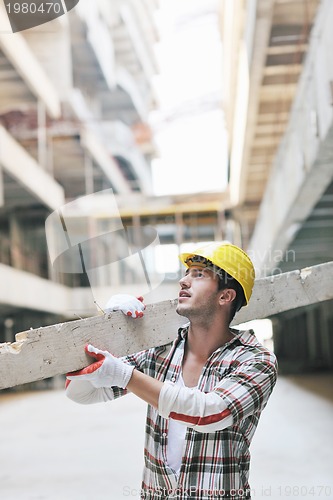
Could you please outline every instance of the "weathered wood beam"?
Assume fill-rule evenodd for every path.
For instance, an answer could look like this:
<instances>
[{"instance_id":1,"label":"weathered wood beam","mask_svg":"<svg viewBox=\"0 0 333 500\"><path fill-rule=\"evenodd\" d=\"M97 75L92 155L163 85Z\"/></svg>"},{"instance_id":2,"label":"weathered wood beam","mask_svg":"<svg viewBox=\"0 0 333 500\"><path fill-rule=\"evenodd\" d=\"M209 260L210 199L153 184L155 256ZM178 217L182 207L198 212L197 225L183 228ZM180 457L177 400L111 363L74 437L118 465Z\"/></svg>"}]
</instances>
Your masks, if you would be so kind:
<instances>
[{"instance_id":1,"label":"weathered wood beam","mask_svg":"<svg viewBox=\"0 0 333 500\"><path fill-rule=\"evenodd\" d=\"M177 299L148 305L143 319L133 320L118 312L26 331L16 334L16 342L0 344L0 389L39 380L79 369L89 364L91 360L84 353L84 344L91 343L100 348L109 350L118 356L135 352L151 347L164 344L175 338L178 327L187 322L186 318L178 316L175 310ZM232 324L238 324L255 319L266 318L284 311L305 306L333 298L333 261L308 268L256 280L252 298L249 305L241 310Z\"/></svg>"},{"instance_id":2,"label":"weathered wood beam","mask_svg":"<svg viewBox=\"0 0 333 500\"><path fill-rule=\"evenodd\" d=\"M279 45L271 46L267 48L267 55L274 55L289 54L293 54L307 51L308 47L308 44L304 43L300 43L302 44Z\"/></svg>"},{"instance_id":3,"label":"weathered wood beam","mask_svg":"<svg viewBox=\"0 0 333 500\"><path fill-rule=\"evenodd\" d=\"M282 83L280 84L263 85L260 90L260 102L274 101L278 101L279 103L283 102L290 101L294 98L296 91L297 87L297 83Z\"/></svg>"},{"instance_id":4,"label":"weathered wood beam","mask_svg":"<svg viewBox=\"0 0 333 500\"><path fill-rule=\"evenodd\" d=\"M302 64L292 64L294 65L288 64L283 64L285 65L280 65L266 66L263 72L265 77L266 76L286 75L286 79L287 79L289 75L297 75L301 72L302 68Z\"/></svg>"}]
</instances>

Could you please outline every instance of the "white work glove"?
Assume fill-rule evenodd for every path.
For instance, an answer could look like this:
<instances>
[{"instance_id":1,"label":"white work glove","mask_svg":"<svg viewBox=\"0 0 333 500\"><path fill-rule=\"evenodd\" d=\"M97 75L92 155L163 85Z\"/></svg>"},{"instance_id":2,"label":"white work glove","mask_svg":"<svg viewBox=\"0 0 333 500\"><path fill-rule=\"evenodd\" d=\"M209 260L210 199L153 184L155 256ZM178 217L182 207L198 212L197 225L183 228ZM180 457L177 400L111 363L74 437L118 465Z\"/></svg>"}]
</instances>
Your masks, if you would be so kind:
<instances>
[{"instance_id":1,"label":"white work glove","mask_svg":"<svg viewBox=\"0 0 333 500\"><path fill-rule=\"evenodd\" d=\"M100 350L89 344L84 347L87 354L96 360L95 362L79 371L68 373L66 377L67 381L78 380L83 380L88 381L96 388L116 386L125 389L132 375L134 367L125 363L107 351ZM65 384L68 387L69 382Z\"/></svg>"},{"instance_id":2,"label":"white work glove","mask_svg":"<svg viewBox=\"0 0 333 500\"><path fill-rule=\"evenodd\" d=\"M143 301L143 297L135 297L131 295L125 294L118 294L111 297L108 301L105 307L105 312L117 311L118 310L122 311L124 315L130 316L134 318L138 318L143 316L145 308Z\"/></svg>"}]
</instances>

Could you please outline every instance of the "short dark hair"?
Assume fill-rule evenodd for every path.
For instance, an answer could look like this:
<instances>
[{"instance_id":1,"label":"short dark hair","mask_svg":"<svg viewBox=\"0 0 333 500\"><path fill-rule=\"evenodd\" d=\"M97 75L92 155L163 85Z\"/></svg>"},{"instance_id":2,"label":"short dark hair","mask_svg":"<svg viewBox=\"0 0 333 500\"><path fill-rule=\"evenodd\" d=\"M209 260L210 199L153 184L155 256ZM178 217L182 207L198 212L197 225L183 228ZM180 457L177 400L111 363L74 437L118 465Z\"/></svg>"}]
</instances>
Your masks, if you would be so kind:
<instances>
[{"instance_id":1,"label":"short dark hair","mask_svg":"<svg viewBox=\"0 0 333 500\"><path fill-rule=\"evenodd\" d=\"M243 289L239 282L225 271L222 268L217 275L218 277L218 291L223 290L228 288L232 289L236 291L236 296L232 303L232 306L230 312L229 322L230 324L235 315L246 303L246 301Z\"/></svg>"}]
</instances>

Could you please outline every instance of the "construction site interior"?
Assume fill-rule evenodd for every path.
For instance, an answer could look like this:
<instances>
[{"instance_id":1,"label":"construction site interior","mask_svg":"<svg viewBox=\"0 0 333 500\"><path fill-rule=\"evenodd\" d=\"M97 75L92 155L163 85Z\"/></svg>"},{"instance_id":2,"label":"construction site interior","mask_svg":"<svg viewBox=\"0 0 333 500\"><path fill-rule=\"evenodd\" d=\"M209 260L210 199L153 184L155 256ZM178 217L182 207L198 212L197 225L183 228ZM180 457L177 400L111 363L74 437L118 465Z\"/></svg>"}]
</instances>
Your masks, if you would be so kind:
<instances>
[{"instance_id":1,"label":"construction site interior","mask_svg":"<svg viewBox=\"0 0 333 500\"><path fill-rule=\"evenodd\" d=\"M80 0L70 11L48 23L14 33L0 31L0 331L0 343L13 342L17 332L100 314L109 296L120 292L144 296L147 304L176 298L183 270L177 255L191 244L225 239L247 250L253 261L258 279L333 261L333 2L329 0L236 0L178 1L142 0ZM331 490L311 497L308 488L302 498L333 498L333 484L327 468L332 467L332 429L325 428L326 439L318 431L333 414L333 284L327 292L328 300L298 308L290 295L290 309L256 323L260 339L277 354L281 379L277 394L295 413L290 418L294 429L305 427L298 443L309 440L311 451L299 444L302 455L312 456L310 476ZM208 26L224 57L210 60L222 79L221 90L208 89L205 95L188 90L188 99L168 107L161 100L158 83L161 71L158 48L163 41L162 17L174 9L172 31L179 41L189 31ZM214 162L208 148L197 165L185 160L176 172L162 159L157 136L176 124L189 122L216 113L222 117L225 162ZM63 398L64 375L4 390L0 399L6 410L0 426L16 421L14 411L33 412L24 398L48 398L53 391L57 406ZM280 406L273 402L264 420L262 436L254 453L254 467L262 467L268 477L272 468L284 467L282 444L279 464L272 457L272 450L286 434L276 431L269 455L264 442L282 424L274 412ZM30 489L14 490L11 473L4 474L5 500L35 498L82 500L85 494L65 496L59 482L54 496ZM296 405L303 396L320 411L309 414L324 450L320 467L314 459L315 438L308 438L304 412L308 411L308 403ZM275 481L275 496L255 473L256 497L287 498L286 483ZM205 67L197 67L195 49L188 49L182 70L204 75ZM188 147L205 149L205 139L214 131L202 128L200 142L188 135ZM198 179L197 189L189 193L182 179ZM201 190L199 180L215 176L210 189ZM156 195L156 178L162 180L166 192ZM175 88L182 85L183 74L173 74ZM6 23L7 12L0 4L0 25ZM119 492L106 497L90 492L94 498L124 498ZM294 484L303 484L302 473L296 474ZM200 60L210 59L208 44ZM293 457L294 472L300 455ZM130 412L141 411L128 403ZM167 182L176 189L167 193ZM92 476L98 481L97 465Z\"/></svg>"}]
</instances>

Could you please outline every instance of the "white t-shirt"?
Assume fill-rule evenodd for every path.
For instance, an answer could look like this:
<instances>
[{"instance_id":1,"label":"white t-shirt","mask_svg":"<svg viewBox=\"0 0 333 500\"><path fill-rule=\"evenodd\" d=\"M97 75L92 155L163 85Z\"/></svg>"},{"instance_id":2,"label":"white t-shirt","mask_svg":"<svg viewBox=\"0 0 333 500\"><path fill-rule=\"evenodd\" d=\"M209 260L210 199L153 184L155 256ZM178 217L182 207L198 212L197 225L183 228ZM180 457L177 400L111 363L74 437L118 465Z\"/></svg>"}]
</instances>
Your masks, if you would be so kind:
<instances>
[{"instance_id":1,"label":"white t-shirt","mask_svg":"<svg viewBox=\"0 0 333 500\"><path fill-rule=\"evenodd\" d=\"M180 423L173 419L169 419L168 433L167 454L167 463L178 475L181 465L186 432L187 428L186 425ZM181 373L175 385L179 385L185 387L184 381Z\"/></svg>"}]
</instances>

